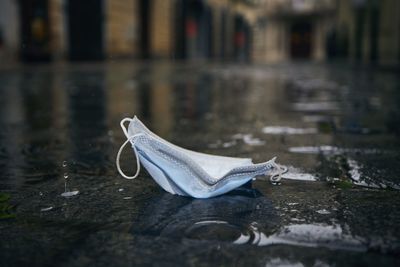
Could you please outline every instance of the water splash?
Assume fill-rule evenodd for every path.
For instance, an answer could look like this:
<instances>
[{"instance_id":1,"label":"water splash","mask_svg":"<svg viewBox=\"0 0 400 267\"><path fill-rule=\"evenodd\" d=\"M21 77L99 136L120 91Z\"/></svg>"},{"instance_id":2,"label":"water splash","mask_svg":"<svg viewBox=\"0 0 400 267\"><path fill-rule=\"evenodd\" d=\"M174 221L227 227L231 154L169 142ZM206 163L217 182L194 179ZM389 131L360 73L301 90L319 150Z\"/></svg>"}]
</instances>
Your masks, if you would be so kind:
<instances>
[{"instance_id":1,"label":"water splash","mask_svg":"<svg viewBox=\"0 0 400 267\"><path fill-rule=\"evenodd\" d=\"M64 191L61 195L62 197L69 198L75 196L79 194L79 191L77 190L72 191L68 191L67 180L68 182L69 176L68 172L64 172L63 176L64 180ZM66 168L67 168L67 164L68 165L66 161L63 162L63 167Z\"/></svg>"}]
</instances>

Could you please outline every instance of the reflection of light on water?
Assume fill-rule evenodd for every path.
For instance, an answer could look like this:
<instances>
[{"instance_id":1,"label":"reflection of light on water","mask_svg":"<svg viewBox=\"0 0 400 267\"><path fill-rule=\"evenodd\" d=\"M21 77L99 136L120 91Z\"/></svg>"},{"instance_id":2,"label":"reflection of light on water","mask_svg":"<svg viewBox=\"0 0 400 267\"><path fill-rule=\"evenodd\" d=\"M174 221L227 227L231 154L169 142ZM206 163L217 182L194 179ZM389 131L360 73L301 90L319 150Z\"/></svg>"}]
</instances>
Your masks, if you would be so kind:
<instances>
[{"instance_id":1,"label":"reflection of light on water","mask_svg":"<svg viewBox=\"0 0 400 267\"><path fill-rule=\"evenodd\" d=\"M258 229L256 221L246 226L233 224L226 221L218 220L206 220L204 221L196 222L185 231L185 236L190 239L211 240L216 240L228 242L239 245L242 244L250 244L259 246L282 245L289 245L309 247L325 247L333 249L340 249L356 251L366 251L367 249L363 238L344 233L340 225L308 224L294 224L283 227L273 234L268 236Z\"/></svg>"},{"instance_id":2,"label":"reflection of light on water","mask_svg":"<svg viewBox=\"0 0 400 267\"><path fill-rule=\"evenodd\" d=\"M320 214L325 215L332 213L331 212L325 209L323 209L315 211Z\"/></svg>"},{"instance_id":3,"label":"reflection of light on water","mask_svg":"<svg viewBox=\"0 0 400 267\"><path fill-rule=\"evenodd\" d=\"M210 148L220 148L218 147L228 148L236 145L238 141L234 140L226 142L222 142L221 140L218 140L214 143L212 143L207 146Z\"/></svg>"},{"instance_id":4,"label":"reflection of light on water","mask_svg":"<svg viewBox=\"0 0 400 267\"><path fill-rule=\"evenodd\" d=\"M328 155L337 155L345 153L354 153L373 154L378 154L386 152L378 149L372 149L350 148L340 148L335 146L323 145L321 146L310 146L290 147L288 150L293 153L314 154L320 154L320 153Z\"/></svg>"},{"instance_id":5,"label":"reflection of light on water","mask_svg":"<svg viewBox=\"0 0 400 267\"><path fill-rule=\"evenodd\" d=\"M41 207L41 212L46 212L52 210L53 208L51 205L50 207L42 208Z\"/></svg>"},{"instance_id":6,"label":"reflection of light on water","mask_svg":"<svg viewBox=\"0 0 400 267\"><path fill-rule=\"evenodd\" d=\"M265 141L262 140L258 138L254 138L252 134L240 134L240 133L232 136L232 140L225 142L220 141L222 140L218 140L214 143L209 144L208 147L211 148L220 148L218 147L227 148L232 147L236 145L238 141L239 140L244 141L242 142L250 146L260 146L265 144Z\"/></svg>"},{"instance_id":7,"label":"reflection of light on water","mask_svg":"<svg viewBox=\"0 0 400 267\"><path fill-rule=\"evenodd\" d=\"M314 123L319 122L326 122L331 120L331 117L324 116L320 115L306 115L302 117L303 121L306 122Z\"/></svg>"},{"instance_id":8,"label":"reflection of light on water","mask_svg":"<svg viewBox=\"0 0 400 267\"><path fill-rule=\"evenodd\" d=\"M71 197L79 194L79 191L75 190L77 191L70 191L62 193L61 196L66 197Z\"/></svg>"},{"instance_id":9,"label":"reflection of light on water","mask_svg":"<svg viewBox=\"0 0 400 267\"><path fill-rule=\"evenodd\" d=\"M373 188L385 188L387 187L385 184L381 183L377 184L371 181L366 182L365 180L362 180L362 176L361 167L358 163L358 162L352 159L347 159L347 163L349 167L349 173L350 177L355 185L363 186Z\"/></svg>"},{"instance_id":10,"label":"reflection of light on water","mask_svg":"<svg viewBox=\"0 0 400 267\"><path fill-rule=\"evenodd\" d=\"M267 236L263 233L260 234L260 239L258 245L263 246L279 244L313 247L325 247L335 249L341 249L359 251L366 251L367 249L365 244L365 240L360 237L344 234L340 225L304 224L293 224L282 228L277 233Z\"/></svg>"},{"instance_id":11,"label":"reflection of light on water","mask_svg":"<svg viewBox=\"0 0 400 267\"><path fill-rule=\"evenodd\" d=\"M303 111L327 111L338 110L339 108L338 103L334 102L309 102L305 103L293 103L293 108L294 110Z\"/></svg>"},{"instance_id":12,"label":"reflection of light on water","mask_svg":"<svg viewBox=\"0 0 400 267\"><path fill-rule=\"evenodd\" d=\"M251 134L241 134L239 133L234 135L231 137L235 140L240 140L240 139L246 144L252 146L260 146L265 144L265 141L261 140L258 138L253 137L253 135Z\"/></svg>"},{"instance_id":13,"label":"reflection of light on water","mask_svg":"<svg viewBox=\"0 0 400 267\"><path fill-rule=\"evenodd\" d=\"M294 262L287 259L275 258L271 258L273 259L268 259L268 260L265 265L267 267L286 267L284 266L291 267L304 267L304 265L300 262ZM322 265L326 263L320 262L322 264L316 265L313 266L329 266L328 264L324 265Z\"/></svg>"},{"instance_id":14,"label":"reflection of light on water","mask_svg":"<svg viewBox=\"0 0 400 267\"><path fill-rule=\"evenodd\" d=\"M310 181L316 181L316 177L314 175L306 173L287 173L282 175L282 178L287 179L293 180Z\"/></svg>"},{"instance_id":15,"label":"reflection of light on water","mask_svg":"<svg viewBox=\"0 0 400 267\"><path fill-rule=\"evenodd\" d=\"M287 172L281 175L282 178L291 180L308 181L316 181L317 179L315 176L309 173L306 173L299 169L292 166L287 166L288 170Z\"/></svg>"},{"instance_id":16,"label":"reflection of light on water","mask_svg":"<svg viewBox=\"0 0 400 267\"><path fill-rule=\"evenodd\" d=\"M262 129L262 132L266 134L272 134L277 135L281 134L290 135L312 134L316 134L317 133L317 129L315 128L295 128L284 126L267 126Z\"/></svg>"}]
</instances>

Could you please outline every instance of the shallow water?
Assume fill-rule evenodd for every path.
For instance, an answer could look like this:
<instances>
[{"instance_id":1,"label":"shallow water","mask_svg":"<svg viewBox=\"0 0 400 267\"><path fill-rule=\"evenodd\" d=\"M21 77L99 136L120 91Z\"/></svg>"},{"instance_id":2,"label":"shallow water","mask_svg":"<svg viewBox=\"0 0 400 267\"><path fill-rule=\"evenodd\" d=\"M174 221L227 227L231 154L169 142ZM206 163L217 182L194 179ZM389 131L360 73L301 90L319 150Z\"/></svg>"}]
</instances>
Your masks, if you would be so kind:
<instances>
[{"instance_id":1,"label":"shallow water","mask_svg":"<svg viewBox=\"0 0 400 267\"><path fill-rule=\"evenodd\" d=\"M3 69L0 73L0 206L0 265L65 265L69 266L182 265L206 266L225 265L252 266L330 266L375 265L398 266L400 250L400 170L399 161L400 107L400 79L396 73L354 69L344 66L297 64L266 66L206 64L202 65L156 63L152 64L115 63L99 65L38 66ZM124 138L118 121L136 114L152 130L166 139L183 147L207 153L252 158L256 163L278 156L278 162L289 167L280 185L271 185L264 176L222 197L203 200L174 196L162 191L144 170L135 181L126 180L119 176L115 167L115 155ZM134 173L135 160L131 151L124 151L122 165L127 172Z\"/></svg>"}]
</instances>

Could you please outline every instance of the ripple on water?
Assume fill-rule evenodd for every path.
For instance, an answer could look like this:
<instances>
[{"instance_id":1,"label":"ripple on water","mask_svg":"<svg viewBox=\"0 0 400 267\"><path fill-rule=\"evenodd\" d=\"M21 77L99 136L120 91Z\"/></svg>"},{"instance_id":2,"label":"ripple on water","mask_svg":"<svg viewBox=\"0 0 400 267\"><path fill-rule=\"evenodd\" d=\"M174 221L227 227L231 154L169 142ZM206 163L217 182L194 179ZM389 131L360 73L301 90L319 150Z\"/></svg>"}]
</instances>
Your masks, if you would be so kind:
<instances>
[{"instance_id":1,"label":"ripple on water","mask_svg":"<svg viewBox=\"0 0 400 267\"><path fill-rule=\"evenodd\" d=\"M242 244L250 244L259 246L282 245L288 245L308 247L326 247L332 249L339 249L355 251L366 251L367 247L363 239L353 235L344 233L339 225L307 224L294 224L283 227L273 234L267 235L258 229L256 222L245 225L235 224L227 221L215 220L206 220L197 222L187 228L184 233L185 237L190 239L227 242L239 245Z\"/></svg>"},{"instance_id":2,"label":"ripple on water","mask_svg":"<svg viewBox=\"0 0 400 267\"><path fill-rule=\"evenodd\" d=\"M310 247L326 247L332 249L339 249L355 251L366 251L367 249L366 241L362 238L354 235L344 233L340 225L309 224L293 224L291 225L285 226L275 233L269 236L267 236L262 233L258 245L262 246L278 244L281 244Z\"/></svg>"},{"instance_id":3,"label":"ripple on water","mask_svg":"<svg viewBox=\"0 0 400 267\"><path fill-rule=\"evenodd\" d=\"M189 226L184 232L184 237L190 239L201 240L214 241L227 242L235 244L257 244L260 239L260 233L257 228L251 224L250 225L234 223L226 221L218 220L205 220L196 222Z\"/></svg>"}]
</instances>

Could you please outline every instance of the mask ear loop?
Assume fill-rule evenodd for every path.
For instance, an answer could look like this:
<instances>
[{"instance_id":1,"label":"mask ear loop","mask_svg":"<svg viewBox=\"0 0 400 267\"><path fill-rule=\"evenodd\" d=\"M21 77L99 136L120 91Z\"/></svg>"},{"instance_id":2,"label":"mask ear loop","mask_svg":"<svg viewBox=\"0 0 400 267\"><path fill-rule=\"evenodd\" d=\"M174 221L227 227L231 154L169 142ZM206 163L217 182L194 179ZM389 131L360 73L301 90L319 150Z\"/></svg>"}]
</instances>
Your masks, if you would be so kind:
<instances>
[{"instance_id":1,"label":"mask ear loop","mask_svg":"<svg viewBox=\"0 0 400 267\"><path fill-rule=\"evenodd\" d=\"M127 176L122 170L120 166L120 157L122 152L126 145L130 142L135 138L141 135L144 135L141 133L139 133L128 138L121 146L117 154L116 159L116 163L117 169L121 176L122 176L127 179L136 179L140 172L140 163L139 156L137 150L135 146L135 141L132 142L132 147L135 153L137 169L135 175L133 176Z\"/></svg>"},{"instance_id":2,"label":"mask ear loop","mask_svg":"<svg viewBox=\"0 0 400 267\"><path fill-rule=\"evenodd\" d=\"M282 178L282 174L286 173L288 170L288 168L284 166L278 164L273 161L272 166L278 170L278 172L271 175L270 180L273 183L279 183Z\"/></svg>"},{"instance_id":3,"label":"mask ear loop","mask_svg":"<svg viewBox=\"0 0 400 267\"><path fill-rule=\"evenodd\" d=\"M143 133L139 133L129 137L128 131L125 127L124 123L127 121L131 122L133 120L129 118L124 118L126 119L121 120L120 124L127 139L121 146L117 154L116 159L116 163L117 169L120 175L127 179L136 179L140 172L140 162L138 152L135 146L135 141L134 139L139 136L143 135ZM132 147L134 151L136 159L137 170L134 176L129 176L125 174L122 170L120 166L120 157L122 152L125 147L130 141L132 143Z\"/></svg>"},{"instance_id":4,"label":"mask ear loop","mask_svg":"<svg viewBox=\"0 0 400 267\"><path fill-rule=\"evenodd\" d=\"M124 123L128 121L130 122L134 119L129 118L125 118L121 120L120 125L126 137L129 138L128 130L127 129L124 124Z\"/></svg>"}]
</instances>

